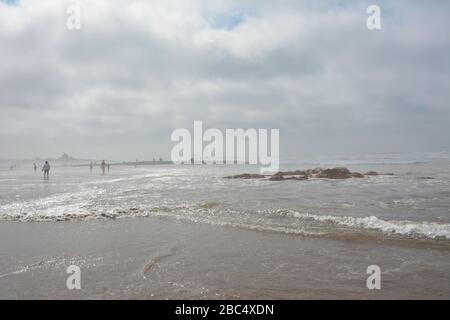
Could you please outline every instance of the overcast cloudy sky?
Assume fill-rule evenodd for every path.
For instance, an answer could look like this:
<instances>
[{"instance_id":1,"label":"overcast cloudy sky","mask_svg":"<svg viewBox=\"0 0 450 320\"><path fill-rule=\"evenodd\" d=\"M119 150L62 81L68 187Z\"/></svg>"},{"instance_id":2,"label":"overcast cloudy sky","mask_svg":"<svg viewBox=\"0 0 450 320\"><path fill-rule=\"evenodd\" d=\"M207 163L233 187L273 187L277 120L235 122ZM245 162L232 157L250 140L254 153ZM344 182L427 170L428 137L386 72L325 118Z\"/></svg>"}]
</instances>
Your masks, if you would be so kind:
<instances>
[{"instance_id":1,"label":"overcast cloudy sky","mask_svg":"<svg viewBox=\"0 0 450 320\"><path fill-rule=\"evenodd\" d=\"M431 151L450 150L450 0L347 1L249 0L245 1L153 0L70 0L0 0L0 158L56 157L65 152L77 157L123 160L150 159L154 156L168 158L171 150L170 134L176 127L192 128L194 120L203 120L205 127L226 128L280 128L281 157L312 155L406 151ZM369 31L366 26L366 7L376 3L382 8L382 31ZM67 6L78 3L81 8L81 30L70 31L66 28Z\"/></svg>"}]
</instances>

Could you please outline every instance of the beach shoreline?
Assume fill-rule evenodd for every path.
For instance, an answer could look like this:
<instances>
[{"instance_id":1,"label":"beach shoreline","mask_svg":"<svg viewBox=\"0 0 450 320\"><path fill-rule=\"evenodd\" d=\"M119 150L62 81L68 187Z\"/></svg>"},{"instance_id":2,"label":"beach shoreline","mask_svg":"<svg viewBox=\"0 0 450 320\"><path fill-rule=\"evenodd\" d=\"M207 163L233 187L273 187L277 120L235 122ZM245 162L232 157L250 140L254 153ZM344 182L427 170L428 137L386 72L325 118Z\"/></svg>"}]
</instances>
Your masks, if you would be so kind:
<instances>
[{"instance_id":1,"label":"beach shoreline","mask_svg":"<svg viewBox=\"0 0 450 320\"><path fill-rule=\"evenodd\" d=\"M0 299L288 299L450 299L450 261L447 250L423 246L412 247L377 241L350 241L255 231L229 227L193 223L160 217L130 218L129 219L24 223L0 222ZM368 290L366 286L366 268L374 264L379 265L382 272L382 290ZM67 275L66 270L69 265L78 265L81 271L81 290L69 290L66 286Z\"/></svg>"}]
</instances>

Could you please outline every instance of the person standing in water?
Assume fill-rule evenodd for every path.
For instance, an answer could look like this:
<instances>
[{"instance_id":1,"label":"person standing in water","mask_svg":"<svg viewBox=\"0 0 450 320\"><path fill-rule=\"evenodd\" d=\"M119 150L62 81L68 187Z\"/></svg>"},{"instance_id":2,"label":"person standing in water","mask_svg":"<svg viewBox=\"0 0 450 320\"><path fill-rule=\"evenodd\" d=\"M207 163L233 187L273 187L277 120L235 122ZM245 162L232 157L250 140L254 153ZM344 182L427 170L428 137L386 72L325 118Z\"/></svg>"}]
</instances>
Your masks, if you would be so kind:
<instances>
[{"instance_id":1,"label":"person standing in water","mask_svg":"<svg viewBox=\"0 0 450 320\"><path fill-rule=\"evenodd\" d=\"M110 163L107 164L107 170L109 174L110 168Z\"/></svg>"},{"instance_id":2,"label":"person standing in water","mask_svg":"<svg viewBox=\"0 0 450 320\"><path fill-rule=\"evenodd\" d=\"M106 164L105 160L102 160L101 166L102 174L103 176L105 174Z\"/></svg>"},{"instance_id":3,"label":"person standing in water","mask_svg":"<svg viewBox=\"0 0 450 320\"><path fill-rule=\"evenodd\" d=\"M49 176L50 166L48 162L49 161L45 161L45 163L42 169L42 170L44 173L44 179L49 179Z\"/></svg>"},{"instance_id":4,"label":"person standing in water","mask_svg":"<svg viewBox=\"0 0 450 320\"><path fill-rule=\"evenodd\" d=\"M91 161L89 166L90 170L91 174L93 170L93 164Z\"/></svg>"},{"instance_id":5,"label":"person standing in water","mask_svg":"<svg viewBox=\"0 0 450 320\"><path fill-rule=\"evenodd\" d=\"M36 163L33 164L34 171L36 174L37 170L37 166Z\"/></svg>"}]
</instances>

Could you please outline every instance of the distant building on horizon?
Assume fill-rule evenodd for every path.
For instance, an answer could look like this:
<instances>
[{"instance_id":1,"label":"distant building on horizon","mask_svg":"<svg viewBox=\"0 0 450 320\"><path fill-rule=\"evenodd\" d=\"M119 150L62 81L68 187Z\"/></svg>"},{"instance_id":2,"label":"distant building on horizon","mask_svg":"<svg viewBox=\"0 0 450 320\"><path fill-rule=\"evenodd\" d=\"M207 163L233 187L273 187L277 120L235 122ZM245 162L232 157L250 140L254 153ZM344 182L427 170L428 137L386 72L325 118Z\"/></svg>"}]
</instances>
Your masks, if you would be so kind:
<instances>
[{"instance_id":1,"label":"distant building on horizon","mask_svg":"<svg viewBox=\"0 0 450 320\"><path fill-rule=\"evenodd\" d=\"M76 158L72 157L65 153L63 153L61 157L60 156L59 160L66 161L73 160L77 160Z\"/></svg>"}]
</instances>

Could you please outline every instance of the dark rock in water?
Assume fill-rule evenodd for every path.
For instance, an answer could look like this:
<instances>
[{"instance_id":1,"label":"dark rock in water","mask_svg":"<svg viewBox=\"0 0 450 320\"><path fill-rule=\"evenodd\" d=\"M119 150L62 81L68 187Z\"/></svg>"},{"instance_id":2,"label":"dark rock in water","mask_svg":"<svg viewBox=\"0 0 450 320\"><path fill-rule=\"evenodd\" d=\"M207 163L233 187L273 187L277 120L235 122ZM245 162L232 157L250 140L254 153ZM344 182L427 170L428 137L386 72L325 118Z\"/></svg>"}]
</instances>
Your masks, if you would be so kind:
<instances>
[{"instance_id":1,"label":"dark rock in water","mask_svg":"<svg viewBox=\"0 0 450 320\"><path fill-rule=\"evenodd\" d=\"M394 173L385 173L382 175L389 176L394 176Z\"/></svg>"},{"instance_id":2,"label":"dark rock in water","mask_svg":"<svg viewBox=\"0 0 450 320\"><path fill-rule=\"evenodd\" d=\"M364 175L362 174L357 172L353 172L352 174L351 172L351 176L355 178L364 178Z\"/></svg>"},{"instance_id":3,"label":"dark rock in water","mask_svg":"<svg viewBox=\"0 0 450 320\"><path fill-rule=\"evenodd\" d=\"M273 181L279 181L290 180L303 181L308 180L308 176L306 175L291 175L287 177L286 177L279 173L278 173L274 175L268 180Z\"/></svg>"},{"instance_id":4,"label":"dark rock in water","mask_svg":"<svg viewBox=\"0 0 450 320\"><path fill-rule=\"evenodd\" d=\"M418 179L425 180L433 180L436 178L430 177L418 177Z\"/></svg>"},{"instance_id":5,"label":"dark rock in water","mask_svg":"<svg viewBox=\"0 0 450 320\"><path fill-rule=\"evenodd\" d=\"M305 171L306 174L310 176L313 175L321 174L323 170L322 168L316 168L314 169L309 169Z\"/></svg>"},{"instance_id":6,"label":"dark rock in water","mask_svg":"<svg viewBox=\"0 0 450 320\"><path fill-rule=\"evenodd\" d=\"M256 174L250 174L246 173L244 174L243 174L232 176L225 177L225 178L230 179L261 179L266 177L264 175Z\"/></svg>"},{"instance_id":7,"label":"dark rock in water","mask_svg":"<svg viewBox=\"0 0 450 320\"><path fill-rule=\"evenodd\" d=\"M303 175L301 176L307 175L307 172L305 171L298 170L294 171L288 171L284 172L280 171L273 175L275 176L296 176Z\"/></svg>"},{"instance_id":8,"label":"dark rock in water","mask_svg":"<svg viewBox=\"0 0 450 320\"><path fill-rule=\"evenodd\" d=\"M279 172L275 173L272 177L280 177L281 175L281 177L286 174L283 172Z\"/></svg>"},{"instance_id":9,"label":"dark rock in water","mask_svg":"<svg viewBox=\"0 0 450 320\"><path fill-rule=\"evenodd\" d=\"M339 168L328 169L322 170L317 176L318 178L337 179L347 179L351 177L352 177L351 173L347 168L341 167L337 167Z\"/></svg>"},{"instance_id":10,"label":"dark rock in water","mask_svg":"<svg viewBox=\"0 0 450 320\"><path fill-rule=\"evenodd\" d=\"M286 172L280 171L276 173L271 176L258 174L253 174L245 173L243 174L225 177L225 178L230 179L264 179L270 177L265 180L274 181L296 180L301 181L307 180L310 178L340 179L359 178L364 178L365 175L370 176L376 176L381 174L374 171L368 172L364 175L358 172L352 172L348 169L344 167L335 167L337 168L326 169L318 168L305 170L287 171ZM422 177L419 179L432 179L434 178L428 177ZM389 173L388 173L382 175L393 175L395 174Z\"/></svg>"},{"instance_id":11,"label":"dark rock in water","mask_svg":"<svg viewBox=\"0 0 450 320\"><path fill-rule=\"evenodd\" d=\"M268 180L273 181L281 181L285 180L283 176L284 175L278 175L276 174L274 175Z\"/></svg>"},{"instance_id":12,"label":"dark rock in water","mask_svg":"<svg viewBox=\"0 0 450 320\"><path fill-rule=\"evenodd\" d=\"M305 176L294 176L285 178L284 180L292 180L303 181L308 180L308 176L304 175Z\"/></svg>"}]
</instances>

